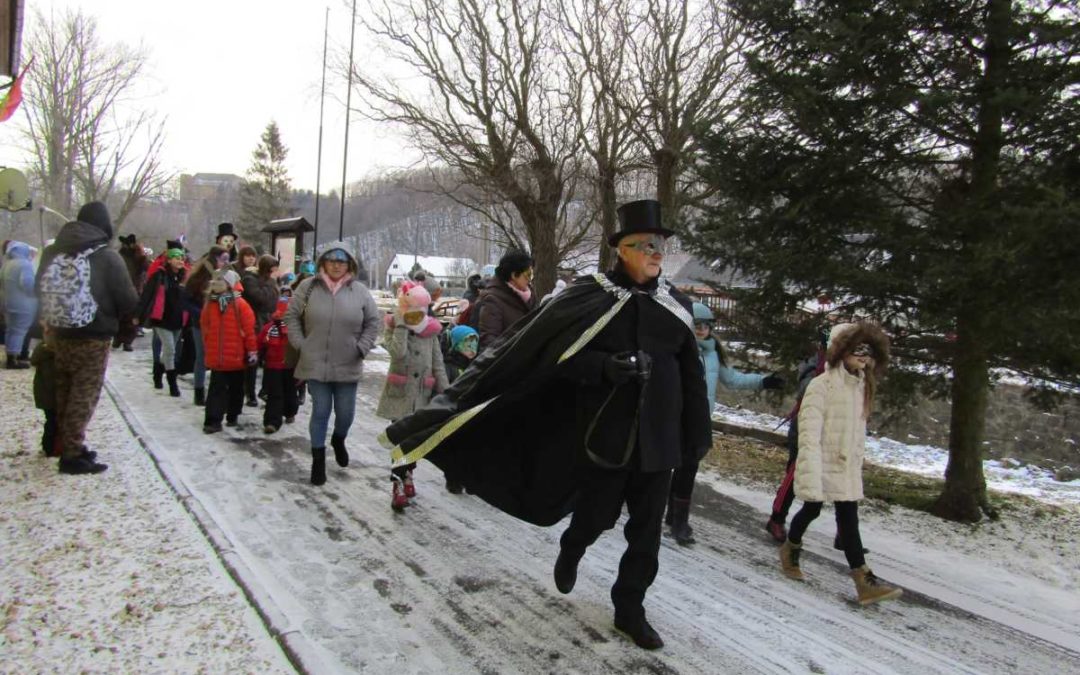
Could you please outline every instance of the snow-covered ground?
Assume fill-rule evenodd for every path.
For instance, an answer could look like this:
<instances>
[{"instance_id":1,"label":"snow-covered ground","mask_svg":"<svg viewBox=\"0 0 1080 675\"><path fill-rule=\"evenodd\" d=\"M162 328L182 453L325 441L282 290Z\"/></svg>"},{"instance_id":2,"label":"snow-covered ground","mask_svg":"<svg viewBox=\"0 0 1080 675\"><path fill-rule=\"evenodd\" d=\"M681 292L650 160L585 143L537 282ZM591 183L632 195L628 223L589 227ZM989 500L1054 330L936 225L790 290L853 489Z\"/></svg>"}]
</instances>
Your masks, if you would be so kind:
<instances>
[{"instance_id":1,"label":"snow-covered ground","mask_svg":"<svg viewBox=\"0 0 1080 675\"><path fill-rule=\"evenodd\" d=\"M202 410L192 406L189 377L178 401L150 388L148 344L132 355L114 351L108 385L89 437L111 469L96 477L57 476L53 463L35 455L37 431L25 373L2 373L4 451L0 563L0 671L277 672L289 667L269 633L285 643L296 663L312 673L544 672L577 673L903 673L1080 672L1080 561L1075 554L1080 512L1070 508L1052 520L1007 514L1001 522L968 527L869 502L861 514L870 563L882 578L905 586L905 597L896 603L859 608L840 552L831 549L832 525L823 516L807 534L803 584L779 575L775 546L762 529L771 497L766 488L733 484L703 471L692 516L699 544L683 549L664 537L659 574L646 600L649 617L668 643L660 652L644 652L614 633L608 592L624 546L619 525L588 550L573 594L564 597L555 590L550 574L562 527L539 528L511 519L471 496L446 494L437 470L423 462L418 470L418 503L399 516L390 510L386 453L373 440L384 424L372 415L386 367L385 355L372 355L361 385L347 469L331 464L326 486L308 484L307 410L274 436L261 433L261 413L246 407L241 428L210 436L201 434ZM271 628L266 630L220 562L226 562Z\"/></svg>"},{"instance_id":2,"label":"snow-covered ground","mask_svg":"<svg viewBox=\"0 0 1080 675\"><path fill-rule=\"evenodd\" d=\"M1005 460L984 460L984 470L988 487L1000 491L1027 495L1047 503L1080 508L1080 479L1065 482L1057 481L1053 471L1030 465L1023 465ZM867 437L867 459L872 463L926 476L943 477L948 460L948 450L928 445L908 444L885 437ZM780 427L783 419L773 415L717 404L713 418L742 426L774 431ZM786 425L781 431L786 433Z\"/></svg>"}]
</instances>

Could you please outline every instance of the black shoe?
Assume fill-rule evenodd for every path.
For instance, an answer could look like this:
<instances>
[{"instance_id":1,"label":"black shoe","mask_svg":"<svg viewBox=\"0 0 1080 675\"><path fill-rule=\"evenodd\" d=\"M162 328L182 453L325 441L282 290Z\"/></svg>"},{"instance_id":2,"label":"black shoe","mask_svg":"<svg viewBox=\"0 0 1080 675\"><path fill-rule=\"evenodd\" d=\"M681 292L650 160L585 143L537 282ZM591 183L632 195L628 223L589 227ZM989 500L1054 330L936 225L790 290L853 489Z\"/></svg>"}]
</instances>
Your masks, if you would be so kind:
<instances>
[{"instance_id":1,"label":"black shoe","mask_svg":"<svg viewBox=\"0 0 1080 675\"><path fill-rule=\"evenodd\" d=\"M62 457L59 461L59 472L65 474L73 475L88 474L95 474L103 472L109 467L104 464L98 463L81 455L73 458L68 458Z\"/></svg>"},{"instance_id":2,"label":"black shoe","mask_svg":"<svg viewBox=\"0 0 1080 675\"><path fill-rule=\"evenodd\" d=\"M463 486L462 484L447 478L445 483L447 491L452 494L457 495L463 493Z\"/></svg>"},{"instance_id":3,"label":"black shoe","mask_svg":"<svg viewBox=\"0 0 1080 675\"><path fill-rule=\"evenodd\" d=\"M121 347L121 343L120 339L116 338L114 338L111 345L112 349L115 349Z\"/></svg>"},{"instance_id":4,"label":"black shoe","mask_svg":"<svg viewBox=\"0 0 1080 675\"><path fill-rule=\"evenodd\" d=\"M258 391L257 397L259 400L264 401L264 402L268 400L268 396L267 391L263 390L259 392Z\"/></svg>"},{"instance_id":5,"label":"black shoe","mask_svg":"<svg viewBox=\"0 0 1080 675\"><path fill-rule=\"evenodd\" d=\"M345 444L345 437L334 434L331 438L331 444L333 448L336 462L341 467L347 467L349 463L349 456Z\"/></svg>"},{"instance_id":6,"label":"black shoe","mask_svg":"<svg viewBox=\"0 0 1080 675\"><path fill-rule=\"evenodd\" d=\"M650 625L643 614L638 618L622 618L617 614L614 621L614 625L617 630L627 635L639 647L649 650L659 649L664 646L663 641L655 630Z\"/></svg>"},{"instance_id":7,"label":"black shoe","mask_svg":"<svg viewBox=\"0 0 1080 675\"><path fill-rule=\"evenodd\" d=\"M96 460L98 453L95 451L89 449L84 445L81 452L80 457L84 458L92 462L92 461Z\"/></svg>"},{"instance_id":8,"label":"black shoe","mask_svg":"<svg viewBox=\"0 0 1080 675\"><path fill-rule=\"evenodd\" d=\"M325 447L321 448L312 448L312 456L311 481L312 485L320 486L326 483L325 458Z\"/></svg>"},{"instance_id":9,"label":"black shoe","mask_svg":"<svg viewBox=\"0 0 1080 675\"><path fill-rule=\"evenodd\" d=\"M687 546L695 543L692 527L688 523L690 500L684 499L673 498L669 503L668 513L671 517L671 533L678 545Z\"/></svg>"},{"instance_id":10,"label":"black shoe","mask_svg":"<svg viewBox=\"0 0 1080 675\"><path fill-rule=\"evenodd\" d=\"M205 388L201 387L195 387L194 390L194 405L201 407L204 407L206 402L205 397Z\"/></svg>"},{"instance_id":11,"label":"black shoe","mask_svg":"<svg viewBox=\"0 0 1080 675\"><path fill-rule=\"evenodd\" d=\"M280 426L268 425L264 425L263 432L268 435L275 433L279 430Z\"/></svg>"},{"instance_id":12,"label":"black shoe","mask_svg":"<svg viewBox=\"0 0 1080 675\"><path fill-rule=\"evenodd\" d=\"M838 532L834 538L833 547L837 550L843 551L844 548L841 536ZM863 555L869 554L870 550L864 547L862 550Z\"/></svg>"},{"instance_id":13,"label":"black shoe","mask_svg":"<svg viewBox=\"0 0 1080 675\"><path fill-rule=\"evenodd\" d=\"M564 594L569 594L573 589L576 583L577 573L577 567L582 556L579 554L568 553L565 549L560 549L560 552L555 563L553 575L557 589Z\"/></svg>"},{"instance_id":14,"label":"black shoe","mask_svg":"<svg viewBox=\"0 0 1080 675\"><path fill-rule=\"evenodd\" d=\"M217 433L222 431L222 425L219 423L215 424L208 424L204 425L203 430L204 434L210 434Z\"/></svg>"},{"instance_id":15,"label":"black shoe","mask_svg":"<svg viewBox=\"0 0 1080 675\"><path fill-rule=\"evenodd\" d=\"M159 363L155 363L153 366L153 378L154 388L159 390L164 388L163 378L165 373L165 369L163 365Z\"/></svg>"},{"instance_id":16,"label":"black shoe","mask_svg":"<svg viewBox=\"0 0 1080 675\"><path fill-rule=\"evenodd\" d=\"M257 399L253 397L249 397L246 401L246 407L258 407L259 403Z\"/></svg>"},{"instance_id":17,"label":"black shoe","mask_svg":"<svg viewBox=\"0 0 1080 675\"><path fill-rule=\"evenodd\" d=\"M30 363L21 362L17 359L16 355L8 354L7 356L6 369L26 369L30 368Z\"/></svg>"},{"instance_id":18,"label":"black shoe","mask_svg":"<svg viewBox=\"0 0 1080 675\"><path fill-rule=\"evenodd\" d=\"M227 427L235 428L239 426L238 421L237 419L226 419L225 424L226 428Z\"/></svg>"},{"instance_id":19,"label":"black shoe","mask_svg":"<svg viewBox=\"0 0 1080 675\"><path fill-rule=\"evenodd\" d=\"M291 424L295 422L295 416L288 416L284 418L284 422L288 424Z\"/></svg>"},{"instance_id":20,"label":"black shoe","mask_svg":"<svg viewBox=\"0 0 1080 675\"><path fill-rule=\"evenodd\" d=\"M123 344L123 351L128 352L132 352L134 351L133 347L130 343L127 343Z\"/></svg>"}]
</instances>

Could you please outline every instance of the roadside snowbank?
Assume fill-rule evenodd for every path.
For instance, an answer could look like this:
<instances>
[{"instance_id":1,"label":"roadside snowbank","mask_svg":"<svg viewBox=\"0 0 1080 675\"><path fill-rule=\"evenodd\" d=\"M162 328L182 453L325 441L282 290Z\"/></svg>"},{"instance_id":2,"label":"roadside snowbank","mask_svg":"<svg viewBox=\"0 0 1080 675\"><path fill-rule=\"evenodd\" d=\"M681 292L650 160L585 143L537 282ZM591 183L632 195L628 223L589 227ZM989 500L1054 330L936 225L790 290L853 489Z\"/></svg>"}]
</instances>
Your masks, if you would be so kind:
<instances>
[{"instance_id":1,"label":"roadside snowbank","mask_svg":"<svg viewBox=\"0 0 1080 675\"><path fill-rule=\"evenodd\" d=\"M1062 482L1055 480L1053 472L1036 466L1015 464L1007 460L985 460L984 469L988 487L1000 491L1026 495L1049 504L1080 508L1080 480ZM941 448L925 445L907 444L885 437L868 437L867 442L867 460L875 464L926 476L943 477L949 453ZM714 410L714 418L734 424L772 431L778 430L783 419L776 416L718 404Z\"/></svg>"}]
</instances>

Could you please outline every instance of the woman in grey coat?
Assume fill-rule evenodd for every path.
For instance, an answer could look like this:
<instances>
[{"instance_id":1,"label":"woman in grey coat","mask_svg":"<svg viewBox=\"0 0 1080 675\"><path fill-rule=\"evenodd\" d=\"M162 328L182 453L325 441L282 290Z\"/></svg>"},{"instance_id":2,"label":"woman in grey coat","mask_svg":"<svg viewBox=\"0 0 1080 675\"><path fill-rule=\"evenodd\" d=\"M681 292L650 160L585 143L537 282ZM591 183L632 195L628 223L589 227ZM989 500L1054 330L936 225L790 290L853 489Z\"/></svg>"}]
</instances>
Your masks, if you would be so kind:
<instances>
[{"instance_id":1,"label":"woman in grey coat","mask_svg":"<svg viewBox=\"0 0 1080 675\"><path fill-rule=\"evenodd\" d=\"M318 259L316 275L300 284L296 289L285 314L289 343L301 353L294 373L297 380L306 380L312 403L309 431L313 459L311 477L312 485L325 484L325 443L331 409L336 413L331 443L338 466L347 466L349 458L344 441L354 418L356 394L364 357L373 347L381 329L381 312L369 291L358 279L359 266L345 242L332 242Z\"/></svg>"}]
</instances>

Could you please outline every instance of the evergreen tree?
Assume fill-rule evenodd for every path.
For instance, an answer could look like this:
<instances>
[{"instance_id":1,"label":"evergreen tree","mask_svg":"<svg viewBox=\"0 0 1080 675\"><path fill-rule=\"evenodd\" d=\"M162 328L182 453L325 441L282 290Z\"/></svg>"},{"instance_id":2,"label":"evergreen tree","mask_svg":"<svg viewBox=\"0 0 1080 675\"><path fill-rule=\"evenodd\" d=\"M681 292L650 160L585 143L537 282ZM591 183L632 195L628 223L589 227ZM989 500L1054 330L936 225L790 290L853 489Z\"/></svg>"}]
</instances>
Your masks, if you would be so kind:
<instances>
[{"instance_id":1,"label":"evergreen tree","mask_svg":"<svg viewBox=\"0 0 1080 675\"><path fill-rule=\"evenodd\" d=\"M941 392L951 396L949 456L945 486L933 509L939 516L973 522L990 510L982 467L986 403L994 367L1005 367L1042 379L1075 382L1080 370L1080 242L1077 194L1080 175L1078 85L1080 81L1080 13L1075 2L988 0L731 0L756 45L748 57L752 76L744 112L753 122L741 132L717 133L709 142L710 180L722 190L711 212L697 227L694 244L701 255L738 267L761 282L742 302L759 319L754 329L763 343L789 356L822 317L791 326L799 303L827 295L846 313L879 319L894 337L901 365L889 375L889 389L912 393L913 367L921 362L947 366Z\"/></svg>"},{"instance_id":2,"label":"evergreen tree","mask_svg":"<svg viewBox=\"0 0 1080 675\"><path fill-rule=\"evenodd\" d=\"M288 150L282 142L280 132L275 121L270 121L262 135L259 143L252 154L252 161L241 189L241 213L237 225L240 238L251 243L261 241L264 236L261 231L271 220L292 216L290 182L285 165Z\"/></svg>"}]
</instances>

